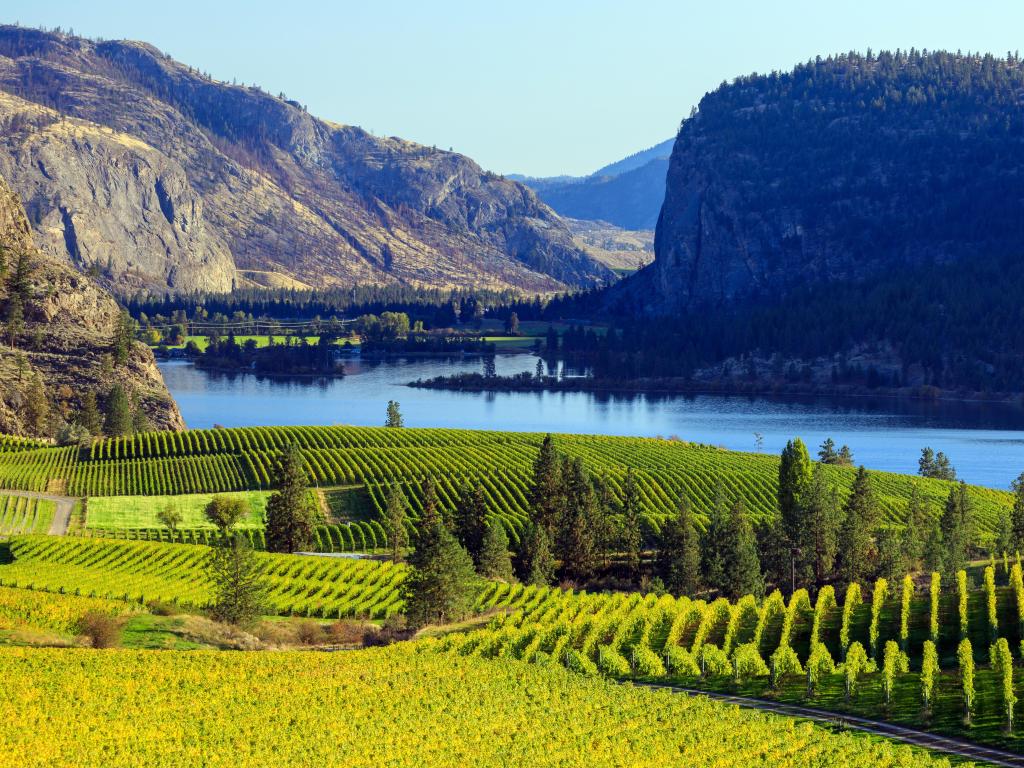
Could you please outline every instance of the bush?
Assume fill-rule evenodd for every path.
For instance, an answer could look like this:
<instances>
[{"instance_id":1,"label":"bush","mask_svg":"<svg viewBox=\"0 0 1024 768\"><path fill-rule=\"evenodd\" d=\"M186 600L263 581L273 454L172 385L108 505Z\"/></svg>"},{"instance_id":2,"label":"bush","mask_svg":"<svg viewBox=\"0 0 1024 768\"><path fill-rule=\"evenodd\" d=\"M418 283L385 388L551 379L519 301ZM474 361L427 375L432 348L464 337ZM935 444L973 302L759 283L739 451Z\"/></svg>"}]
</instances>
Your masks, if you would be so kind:
<instances>
[{"instance_id":1,"label":"bush","mask_svg":"<svg viewBox=\"0 0 1024 768\"><path fill-rule=\"evenodd\" d=\"M367 632L367 626L359 622L353 621L338 620L333 622L325 627L325 633L329 642L339 645L362 645Z\"/></svg>"},{"instance_id":2,"label":"bush","mask_svg":"<svg viewBox=\"0 0 1024 768\"><path fill-rule=\"evenodd\" d=\"M114 648L120 646L122 631L122 624L121 620L101 611L88 611L82 617L79 623L79 633L88 638L92 647L97 649Z\"/></svg>"},{"instance_id":3,"label":"bush","mask_svg":"<svg viewBox=\"0 0 1024 768\"><path fill-rule=\"evenodd\" d=\"M298 623L296 630L296 638L299 643L303 645L316 645L322 643L325 638L325 634L323 628L316 621L303 621Z\"/></svg>"},{"instance_id":4,"label":"bush","mask_svg":"<svg viewBox=\"0 0 1024 768\"><path fill-rule=\"evenodd\" d=\"M146 603L147 608L151 614L159 616L172 616L180 614L181 610L179 606L172 602L155 599Z\"/></svg>"}]
</instances>

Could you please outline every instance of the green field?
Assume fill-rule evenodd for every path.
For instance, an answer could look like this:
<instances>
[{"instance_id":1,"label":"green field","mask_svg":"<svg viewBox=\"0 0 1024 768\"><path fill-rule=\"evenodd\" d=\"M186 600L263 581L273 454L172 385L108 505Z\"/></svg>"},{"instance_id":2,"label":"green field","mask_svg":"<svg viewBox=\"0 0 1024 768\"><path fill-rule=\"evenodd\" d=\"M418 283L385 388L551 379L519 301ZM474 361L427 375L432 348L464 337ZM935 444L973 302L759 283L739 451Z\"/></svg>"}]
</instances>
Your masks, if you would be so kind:
<instances>
[{"instance_id":1,"label":"green field","mask_svg":"<svg viewBox=\"0 0 1024 768\"><path fill-rule=\"evenodd\" d=\"M238 344L243 345L250 340L254 340L258 348L269 346L271 338L273 338L277 344L288 340L292 337L285 336L280 333L272 337L267 335L238 335L234 338ZM183 343L176 345L167 345L167 349L183 349L190 341L194 342L200 351L205 351L209 343L209 336L205 335L187 335ZM302 337L310 344L315 344L319 342L319 336L311 335ZM221 337L227 339L226 334Z\"/></svg>"},{"instance_id":2,"label":"green field","mask_svg":"<svg viewBox=\"0 0 1024 768\"><path fill-rule=\"evenodd\" d=\"M28 533L47 533L55 513L56 505L54 501L42 499L35 499L0 494L0 536Z\"/></svg>"},{"instance_id":3,"label":"green field","mask_svg":"<svg viewBox=\"0 0 1024 768\"><path fill-rule=\"evenodd\" d=\"M204 510L215 494L190 494L186 495L144 496L99 496L90 498L87 504L85 526L90 529L163 528L157 517L161 510L171 507L183 516L179 526L183 529L203 529L212 530L216 529L205 517ZM251 512L236 525L239 529L262 528L267 500L271 492L252 491L248 492L220 494L228 497L244 499L249 505Z\"/></svg>"}]
</instances>

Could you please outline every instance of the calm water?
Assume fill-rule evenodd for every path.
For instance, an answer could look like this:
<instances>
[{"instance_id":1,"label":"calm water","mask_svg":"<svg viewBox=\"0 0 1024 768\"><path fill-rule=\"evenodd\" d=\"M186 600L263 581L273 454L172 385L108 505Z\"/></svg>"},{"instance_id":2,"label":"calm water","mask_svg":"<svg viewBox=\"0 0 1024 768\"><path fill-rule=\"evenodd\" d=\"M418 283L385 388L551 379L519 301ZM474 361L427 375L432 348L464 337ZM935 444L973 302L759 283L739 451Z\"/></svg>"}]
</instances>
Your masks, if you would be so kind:
<instances>
[{"instance_id":1,"label":"calm water","mask_svg":"<svg viewBox=\"0 0 1024 768\"><path fill-rule=\"evenodd\" d=\"M410 388L404 384L418 378L482 369L478 360L400 360L372 362L356 360L346 361L346 378L315 382L263 379L248 374L229 376L202 372L186 362L172 361L159 365L189 427L312 424L382 425L388 399L399 400L407 426L475 428L652 436L670 436L742 450L756 450L754 432L763 434L763 451L779 452L789 437L800 436L814 450L827 436L852 447L856 461L871 468L916 473L919 451L925 445L947 452L964 480L1003 489L1024 469L1024 410L1015 406L975 403L931 404L884 399L618 396L580 393L460 393ZM536 358L527 354L497 356L499 375L535 369Z\"/></svg>"}]
</instances>

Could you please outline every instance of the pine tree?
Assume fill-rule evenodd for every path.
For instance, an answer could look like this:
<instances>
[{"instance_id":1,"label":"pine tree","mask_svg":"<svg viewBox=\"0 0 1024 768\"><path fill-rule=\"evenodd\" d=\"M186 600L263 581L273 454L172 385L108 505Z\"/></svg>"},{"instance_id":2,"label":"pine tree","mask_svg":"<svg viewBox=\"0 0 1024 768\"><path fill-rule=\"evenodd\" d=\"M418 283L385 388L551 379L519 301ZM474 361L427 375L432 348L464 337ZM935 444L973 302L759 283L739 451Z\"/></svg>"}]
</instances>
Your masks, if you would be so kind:
<instances>
[{"instance_id":1,"label":"pine tree","mask_svg":"<svg viewBox=\"0 0 1024 768\"><path fill-rule=\"evenodd\" d=\"M406 607L406 616L411 626L418 627L431 623L444 623L461 620L471 612L476 593L478 580L471 557L448 530L441 526L436 526L437 536L424 548L417 553L417 564L403 583L402 591Z\"/></svg>"},{"instance_id":2,"label":"pine tree","mask_svg":"<svg viewBox=\"0 0 1024 768\"><path fill-rule=\"evenodd\" d=\"M700 559L701 555L699 537L693 522L692 511L688 498L684 494L679 497L676 515L669 519L663 527L657 561L659 573L668 591L674 594L692 596L700 590L701 584Z\"/></svg>"},{"instance_id":3,"label":"pine tree","mask_svg":"<svg viewBox=\"0 0 1024 768\"><path fill-rule=\"evenodd\" d=\"M701 566L706 584L712 588L724 592L727 584L725 557L725 550L728 544L728 535L729 509L720 482L716 487L714 501L709 517L709 521L701 546Z\"/></svg>"},{"instance_id":4,"label":"pine tree","mask_svg":"<svg viewBox=\"0 0 1024 768\"><path fill-rule=\"evenodd\" d=\"M888 528L880 531L877 538L878 558L878 568L877 575L883 577L890 583L894 584L899 582L907 572L908 568L904 556L902 545L902 538L894 529Z\"/></svg>"},{"instance_id":5,"label":"pine tree","mask_svg":"<svg viewBox=\"0 0 1024 768\"><path fill-rule=\"evenodd\" d=\"M726 540L727 544L724 551L725 596L735 600L747 594L759 596L763 593L763 580L754 533L742 500L737 498L729 514Z\"/></svg>"},{"instance_id":6,"label":"pine tree","mask_svg":"<svg viewBox=\"0 0 1024 768\"><path fill-rule=\"evenodd\" d=\"M923 546L923 567L926 572L933 573L941 573L945 570L943 566L944 554L944 545L941 527L938 520L933 520L928 527L928 535Z\"/></svg>"},{"instance_id":7,"label":"pine tree","mask_svg":"<svg viewBox=\"0 0 1024 768\"><path fill-rule=\"evenodd\" d=\"M387 406L385 427L392 428L400 428L404 427L404 419L400 411L400 405L397 401L389 400Z\"/></svg>"},{"instance_id":8,"label":"pine tree","mask_svg":"<svg viewBox=\"0 0 1024 768\"><path fill-rule=\"evenodd\" d=\"M639 575L642 540L640 517L641 511L639 493L631 466L626 473L622 489L623 497L621 506L622 526L622 550L625 557L625 564L628 577L633 580L638 579Z\"/></svg>"},{"instance_id":9,"label":"pine tree","mask_svg":"<svg viewBox=\"0 0 1024 768\"><path fill-rule=\"evenodd\" d=\"M484 578L506 582L514 582L514 576L509 549L509 540L503 524L496 519L486 528L481 551L478 572Z\"/></svg>"},{"instance_id":10,"label":"pine tree","mask_svg":"<svg viewBox=\"0 0 1024 768\"><path fill-rule=\"evenodd\" d=\"M123 436L132 434L133 423L130 400L122 385L118 383L112 387L106 403L106 415L104 430L107 435L113 437Z\"/></svg>"},{"instance_id":11,"label":"pine tree","mask_svg":"<svg viewBox=\"0 0 1024 768\"><path fill-rule=\"evenodd\" d=\"M813 479L811 462L805 444L797 438L788 442L781 456L778 481L778 507L783 535L790 550L792 572L796 578L797 586L807 585L814 577L815 528L807 502Z\"/></svg>"},{"instance_id":12,"label":"pine tree","mask_svg":"<svg viewBox=\"0 0 1024 768\"><path fill-rule=\"evenodd\" d=\"M806 495L804 503L811 542L811 570L815 581L820 584L830 579L835 565L838 546L838 537L842 522L842 511L835 488L829 485L822 465L817 465L813 471L811 484Z\"/></svg>"},{"instance_id":13,"label":"pine tree","mask_svg":"<svg viewBox=\"0 0 1024 768\"><path fill-rule=\"evenodd\" d=\"M422 485L422 510L417 527L419 532L432 529L437 524L445 524L437 496L436 483L432 475L427 475Z\"/></svg>"},{"instance_id":14,"label":"pine tree","mask_svg":"<svg viewBox=\"0 0 1024 768\"><path fill-rule=\"evenodd\" d=\"M263 582L261 565L244 536L236 532L218 540L220 545L214 547L210 553L207 567L209 579L213 586L213 601L211 613L216 620L238 625L247 625L257 618L264 609L266 598L266 588Z\"/></svg>"},{"instance_id":15,"label":"pine tree","mask_svg":"<svg viewBox=\"0 0 1024 768\"><path fill-rule=\"evenodd\" d=\"M548 433L543 441L533 467L533 482L530 490L529 499L532 520L543 526L550 537L557 527L564 509L564 491L562 473L562 462L555 449L552 437Z\"/></svg>"},{"instance_id":16,"label":"pine tree","mask_svg":"<svg viewBox=\"0 0 1024 768\"><path fill-rule=\"evenodd\" d=\"M408 520L406 499L400 488L396 485L392 485L389 491L384 517L384 525L392 555L392 563L401 562L403 550L408 545L408 537L407 524Z\"/></svg>"},{"instance_id":17,"label":"pine tree","mask_svg":"<svg viewBox=\"0 0 1024 768\"><path fill-rule=\"evenodd\" d=\"M916 481L911 489L911 494L908 500L905 516L906 521L901 542L902 557L908 569L915 570L921 566L925 553L925 539L930 527L930 522L926 503L921 494Z\"/></svg>"},{"instance_id":18,"label":"pine tree","mask_svg":"<svg viewBox=\"0 0 1024 768\"><path fill-rule=\"evenodd\" d=\"M103 420L98 407L95 392L89 390L83 395L81 407L78 414L77 419L78 424L85 428L91 436L98 436L102 434L103 430Z\"/></svg>"},{"instance_id":19,"label":"pine tree","mask_svg":"<svg viewBox=\"0 0 1024 768\"><path fill-rule=\"evenodd\" d=\"M456 511L455 522L455 533L459 541L469 553L475 563L479 563L480 556L487 527L487 509L486 498L482 487L479 483L474 487L467 484L463 488Z\"/></svg>"},{"instance_id":20,"label":"pine tree","mask_svg":"<svg viewBox=\"0 0 1024 768\"><path fill-rule=\"evenodd\" d=\"M313 538L315 515L309 499L303 456L298 446L290 445L282 451L275 476L276 492L268 498L266 510L266 539L268 551L291 553L309 548Z\"/></svg>"},{"instance_id":21,"label":"pine tree","mask_svg":"<svg viewBox=\"0 0 1024 768\"><path fill-rule=\"evenodd\" d=\"M999 512L999 517L997 523L994 545L994 553L998 555L1004 555L1012 551L1013 535L1011 512L1002 507Z\"/></svg>"},{"instance_id":22,"label":"pine tree","mask_svg":"<svg viewBox=\"0 0 1024 768\"><path fill-rule=\"evenodd\" d=\"M879 515L869 476L862 465L858 470L852 489L845 506L845 518L839 534L839 574L845 582L862 581L869 577L875 570L875 551L873 537Z\"/></svg>"},{"instance_id":23,"label":"pine tree","mask_svg":"<svg viewBox=\"0 0 1024 768\"><path fill-rule=\"evenodd\" d=\"M115 366L122 366L127 363L135 337L137 324L127 311L121 311L116 325L112 345L112 355Z\"/></svg>"},{"instance_id":24,"label":"pine tree","mask_svg":"<svg viewBox=\"0 0 1024 768\"><path fill-rule=\"evenodd\" d=\"M24 250L18 252L15 263L15 267L8 280L8 297L6 315L6 329L9 343L12 349L16 346L17 339L24 330L25 322L25 315L31 298L31 284L30 280L34 267L30 253Z\"/></svg>"},{"instance_id":25,"label":"pine tree","mask_svg":"<svg viewBox=\"0 0 1024 768\"><path fill-rule=\"evenodd\" d=\"M523 555L523 560L526 584L537 586L549 586L554 580L556 567L556 563L551 551L550 540L544 527L530 522L524 538Z\"/></svg>"},{"instance_id":26,"label":"pine tree","mask_svg":"<svg viewBox=\"0 0 1024 768\"><path fill-rule=\"evenodd\" d=\"M25 427L29 434L39 437L48 437L51 433L51 411L50 404L42 378L37 372L30 379L24 393L23 414Z\"/></svg>"},{"instance_id":27,"label":"pine tree","mask_svg":"<svg viewBox=\"0 0 1024 768\"><path fill-rule=\"evenodd\" d=\"M968 497L966 484L962 481L952 488L946 502L940 524L944 546L943 565L943 578L952 583L955 578L956 572L967 567L969 550L972 533L972 508Z\"/></svg>"},{"instance_id":28,"label":"pine tree","mask_svg":"<svg viewBox=\"0 0 1024 768\"><path fill-rule=\"evenodd\" d=\"M597 564L597 557L595 537L592 525L596 512L598 500L592 484L580 460L576 459L567 468L563 467L563 473L566 478L566 506L559 535L559 548L565 573L571 579L584 582L593 575Z\"/></svg>"}]
</instances>

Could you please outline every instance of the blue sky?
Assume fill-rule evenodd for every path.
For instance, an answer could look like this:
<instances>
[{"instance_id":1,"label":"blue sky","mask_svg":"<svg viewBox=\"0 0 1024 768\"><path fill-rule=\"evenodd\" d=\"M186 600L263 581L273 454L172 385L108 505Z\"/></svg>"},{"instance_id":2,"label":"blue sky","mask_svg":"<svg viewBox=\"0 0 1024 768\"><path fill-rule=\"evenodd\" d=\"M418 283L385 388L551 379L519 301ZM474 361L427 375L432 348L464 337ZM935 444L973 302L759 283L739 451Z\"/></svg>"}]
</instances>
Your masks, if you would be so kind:
<instances>
[{"instance_id":1,"label":"blue sky","mask_svg":"<svg viewBox=\"0 0 1024 768\"><path fill-rule=\"evenodd\" d=\"M815 55L852 50L917 47L989 51L1001 54L1019 48L1024 21L1024 3L996 0L979 3L861 0L857 2L651 1L615 2L571 0L348 2L182 0L166 3L114 0L4 0L0 17L5 23L65 28L90 37L143 39L220 79L252 83L301 101L321 117L466 153L490 170L538 175L582 174L669 137L706 91L739 74L788 68Z\"/></svg>"}]
</instances>

